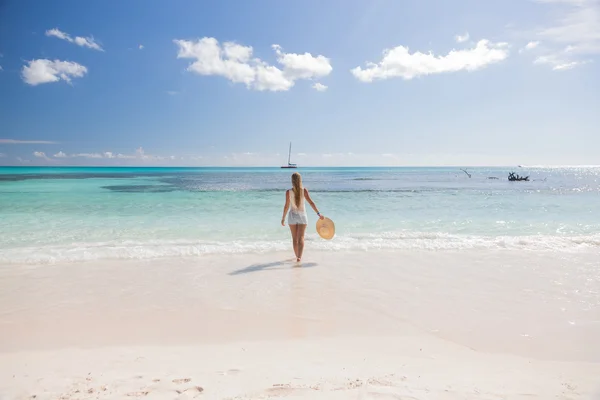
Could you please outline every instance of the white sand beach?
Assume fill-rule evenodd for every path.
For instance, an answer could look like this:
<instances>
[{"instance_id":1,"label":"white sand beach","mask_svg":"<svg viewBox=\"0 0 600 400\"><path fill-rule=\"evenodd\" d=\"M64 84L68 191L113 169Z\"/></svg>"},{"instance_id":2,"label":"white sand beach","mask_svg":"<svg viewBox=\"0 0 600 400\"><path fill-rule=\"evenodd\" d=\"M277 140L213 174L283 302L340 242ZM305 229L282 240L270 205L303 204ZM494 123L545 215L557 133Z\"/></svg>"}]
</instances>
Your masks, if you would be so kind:
<instances>
[{"instance_id":1,"label":"white sand beach","mask_svg":"<svg viewBox=\"0 0 600 400\"><path fill-rule=\"evenodd\" d=\"M0 399L191 399L255 399L278 398L341 399L600 399L600 256L597 251L560 252L471 251L419 252L314 252L309 249L300 268L284 253L220 256L142 261L96 262L46 265L0 266Z\"/></svg>"}]
</instances>

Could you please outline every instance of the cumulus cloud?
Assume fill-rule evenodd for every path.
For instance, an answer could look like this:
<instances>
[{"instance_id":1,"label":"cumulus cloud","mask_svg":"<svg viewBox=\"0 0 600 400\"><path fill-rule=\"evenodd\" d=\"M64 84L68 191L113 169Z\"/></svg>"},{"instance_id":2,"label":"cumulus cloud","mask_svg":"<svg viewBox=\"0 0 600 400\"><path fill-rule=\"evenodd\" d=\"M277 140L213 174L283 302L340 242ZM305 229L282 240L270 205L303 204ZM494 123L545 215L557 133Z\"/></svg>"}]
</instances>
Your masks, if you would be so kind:
<instances>
[{"instance_id":1,"label":"cumulus cloud","mask_svg":"<svg viewBox=\"0 0 600 400\"><path fill-rule=\"evenodd\" d=\"M469 33L467 32L464 34L459 34L454 37L456 42L458 43L462 43L468 41L470 37Z\"/></svg>"},{"instance_id":2,"label":"cumulus cloud","mask_svg":"<svg viewBox=\"0 0 600 400\"><path fill-rule=\"evenodd\" d=\"M139 50L143 50L144 49L144 45L141 45L141 43L138 47Z\"/></svg>"},{"instance_id":3,"label":"cumulus cloud","mask_svg":"<svg viewBox=\"0 0 600 400\"><path fill-rule=\"evenodd\" d=\"M110 151L87 153L89 152L68 154L61 151L53 155L54 158L74 158L97 159L102 159L145 160L164 160L168 158L163 156L149 155L140 147L132 154L127 154L115 153ZM34 156L42 158L46 155L41 152L35 152Z\"/></svg>"},{"instance_id":4,"label":"cumulus cloud","mask_svg":"<svg viewBox=\"0 0 600 400\"><path fill-rule=\"evenodd\" d=\"M46 36L53 37L70 42L82 47L86 47L92 49L100 51L104 51L102 47L97 43L93 37L85 37L77 36L73 38L67 33L59 30L58 28L48 30L45 32Z\"/></svg>"},{"instance_id":5,"label":"cumulus cloud","mask_svg":"<svg viewBox=\"0 0 600 400\"><path fill-rule=\"evenodd\" d=\"M116 156L116 158L121 159L134 159L137 157L134 155L129 155L118 153Z\"/></svg>"},{"instance_id":6,"label":"cumulus cloud","mask_svg":"<svg viewBox=\"0 0 600 400\"><path fill-rule=\"evenodd\" d=\"M103 155L99 153L77 153L79 154L74 154L70 157L78 157L85 158L96 159L103 158Z\"/></svg>"},{"instance_id":7,"label":"cumulus cloud","mask_svg":"<svg viewBox=\"0 0 600 400\"><path fill-rule=\"evenodd\" d=\"M53 161L48 157L46 156L45 152L35 151L34 150L33 154L35 157L45 159L43 160L49 161Z\"/></svg>"},{"instance_id":8,"label":"cumulus cloud","mask_svg":"<svg viewBox=\"0 0 600 400\"><path fill-rule=\"evenodd\" d=\"M316 83L311 87L314 89L320 92L326 91L328 88L329 87L325 85L320 83Z\"/></svg>"},{"instance_id":9,"label":"cumulus cloud","mask_svg":"<svg viewBox=\"0 0 600 400\"><path fill-rule=\"evenodd\" d=\"M277 60L283 67L284 74L291 79L310 79L322 77L329 75L331 73L332 69L329 59L321 55L315 56L307 52L303 54L284 53L280 45L273 45L272 47L275 51L277 55Z\"/></svg>"},{"instance_id":10,"label":"cumulus cloud","mask_svg":"<svg viewBox=\"0 0 600 400\"><path fill-rule=\"evenodd\" d=\"M273 45L280 67L271 65L257 58L253 58L253 48L232 42L226 42L221 45L215 38L208 37L196 40L173 40L178 47L177 58L190 59L195 60L187 67L188 71L207 76L211 75L224 77L234 83L244 83L248 89L263 91L285 91L293 87L296 81L302 79L309 80L326 76L331 73L332 69L329 59L321 55L315 56L309 53L300 54L290 53L285 53L279 45Z\"/></svg>"},{"instance_id":11,"label":"cumulus cloud","mask_svg":"<svg viewBox=\"0 0 600 400\"><path fill-rule=\"evenodd\" d=\"M88 72L86 67L75 62L43 59L28 61L28 65L23 66L22 71L22 79L28 84L33 86L45 83L57 82L63 80L70 84L72 78L81 78Z\"/></svg>"},{"instance_id":12,"label":"cumulus cloud","mask_svg":"<svg viewBox=\"0 0 600 400\"><path fill-rule=\"evenodd\" d=\"M26 140L6 139L0 139L0 144L55 144L58 143L53 141L35 140Z\"/></svg>"},{"instance_id":13,"label":"cumulus cloud","mask_svg":"<svg viewBox=\"0 0 600 400\"><path fill-rule=\"evenodd\" d=\"M57 152L59 153L54 154L53 158L103 158L103 155L99 153L83 153L67 154L62 151Z\"/></svg>"},{"instance_id":14,"label":"cumulus cloud","mask_svg":"<svg viewBox=\"0 0 600 400\"><path fill-rule=\"evenodd\" d=\"M378 63L368 62L365 68L357 67L351 70L352 74L362 82L370 82L398 77L408 80L421 76L460 71L474 71L506 59L509 54L507 43L493 43L487 40L480 40L472 49L453 50L444 56L436 56L430 53L415 52L411 54L407 47L399 46L392 49L386 49L383 53L383 59Z\"/></svg>"},{"instance_id":15,"label":"cumulus cloud","mask_svg":"<svg viewBox=\"0 0 600 400\"><path fill-rule=\"evenodd\" d=\"M596 57L600 54L600 1L596 0L534 0L549 8L548 11L553 11L558 17L535 32L538 38L544 42L541 62L538 57L533 63L540 64L546 64L558 71L568 69L591 62L591 58ZM548 58L552 61L547 62Z\"/></svg>"}]
</instances>

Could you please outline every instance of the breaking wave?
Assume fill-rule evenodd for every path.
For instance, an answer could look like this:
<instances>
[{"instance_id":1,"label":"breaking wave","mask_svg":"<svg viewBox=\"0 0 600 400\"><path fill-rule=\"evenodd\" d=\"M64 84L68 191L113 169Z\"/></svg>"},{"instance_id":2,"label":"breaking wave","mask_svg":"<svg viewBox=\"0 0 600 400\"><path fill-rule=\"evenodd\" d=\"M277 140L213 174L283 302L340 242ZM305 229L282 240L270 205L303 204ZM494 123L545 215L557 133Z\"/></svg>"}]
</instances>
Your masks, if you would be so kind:
<instances>
[{"instance_id":1,"label":"breaking wave","mask_svg":"<svg viewBox=\"0 0 600 400\"><path fill-rule=\"evenodd\" d=\"M77 262L97 260L114 260L171 258L184 257L199 257L207 255L253 253L265 253L291 250L289 240L274 240L254 241L246 240L222 241L184 240L153 240L144 242L132 241L115 241L31 247L17 247L4 250L0 255L0 264L48 264L64 262ZM600 234L572 236L552 236L546 235L524 236L480 236L452 235L444 233L400 232L389 232L373 234L358 234L336 237L330 241L324 241L313 235L307 235L308 248L324 251L372 251L383 250L426 251L481 250L504 250L574 252L590 250L600 252Z\"/></svg>"}]
</instances>

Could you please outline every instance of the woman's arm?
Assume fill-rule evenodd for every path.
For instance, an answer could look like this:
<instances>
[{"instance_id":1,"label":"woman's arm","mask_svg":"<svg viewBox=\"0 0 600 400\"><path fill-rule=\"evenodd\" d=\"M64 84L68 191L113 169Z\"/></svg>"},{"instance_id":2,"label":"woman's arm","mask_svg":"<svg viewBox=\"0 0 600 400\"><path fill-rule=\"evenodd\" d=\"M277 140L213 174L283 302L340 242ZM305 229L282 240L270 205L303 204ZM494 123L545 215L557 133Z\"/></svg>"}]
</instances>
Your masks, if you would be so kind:
<instances>
[{"instance_id":1,"label":"woman's arm","mask_svg":"<svg viewBox=\"0 0 600 400\"><path fill-rule=\"evenodd\" d=\"M285 226L285 217L288 211L289 207L289 196L288 194L289 190L285 193L286 198L283 213L282 219L281 222L282 226Z\"/></svg>"},{"instance_id":2,"label":"woman's arm","mask_svg":"<svg viewBox=\"0 0 600 400\"><path fill-rule=\"evenodd\" d=\"M304 196L306 200L310 205L318 216L322 219L324 218L320 213L317 208L315 204L311 198L307 189L305 187L304 190Z\"/></svg>"}]
</instances>

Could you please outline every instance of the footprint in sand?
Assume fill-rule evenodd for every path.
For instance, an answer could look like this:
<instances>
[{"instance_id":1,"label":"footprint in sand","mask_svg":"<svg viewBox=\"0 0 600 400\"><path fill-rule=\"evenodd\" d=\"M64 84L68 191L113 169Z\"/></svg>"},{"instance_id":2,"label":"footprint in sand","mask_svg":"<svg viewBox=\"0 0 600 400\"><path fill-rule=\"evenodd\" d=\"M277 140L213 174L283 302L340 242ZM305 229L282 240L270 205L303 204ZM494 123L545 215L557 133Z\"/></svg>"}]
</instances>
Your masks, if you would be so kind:
<instances>
[{"instance_id":1,"label":"footprint in sand","mask_svg":"<svg viewBox=\"0 0 600 400\"><path fill-rule=\"evenodd\" d=\"M239 369L228 369L230 370L222 371L221 371L216 372L220 375L226 376L229 375L234 375L239 373L242 371Z\"/></svg>"},{"instance_id":2,"label":"footprint in sand","mask_svg":"<svg viewBox=\"0 0 600 400\"><path fill-rule=\"evenodd\" d=\"M147 391L139 391L137 392L131 392L126 394L126 396L133 397L141 397L146 396L150 393Z\"/></svg>"},{"instance_id":3,"label":"footprint in sand","mask_svg":"<svg viewBox=\"0 0 600 400\"><path fill-rule=\"evenodd\" d=\"M175 391L179 394L187 393L191 395L195 395L196 394L201 393L205 390L202 387L198 386L193 386L195 387L191 387L184 390L177 390Z\"/></svg>"},{"instance_id":4,"label":"footprint in sand","mask_svg":"<svg viewBox=\"0 0 600 400\"><path fill-rule=\"evenodd\" d=\"M368 398L376 399L389 400L419 400L415 397L407 397L404 395L402 395L391 393L390 393L368 392Z\"/></svg>"},{"instance_id":5,"label":"footprint in sand","mask_svg":"<svg viewBox=\"0 0 600 400\"><path fill-rule=\"evenodd\" d=\"M176 384L180 384L187 383L191 381L191 378L181 378L177 379L173 379L172 382Z\"/></svg>"},{"instance_id":6,"label":"footprint in sand","mask_svg":"<svg viewBox=\"0 0 600 400\"><path fill-rule=\"evenodd\" d=\"M277 395L275 396L299 395L306 395L311 392L318 389L309 388L305 387L294 387L289 384L274 384L273 387L267 389L266 391L269 396Z\"/></svg>"}]
</instances>

